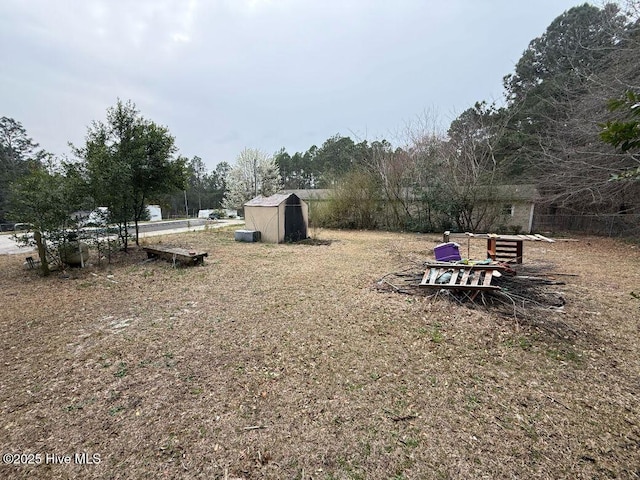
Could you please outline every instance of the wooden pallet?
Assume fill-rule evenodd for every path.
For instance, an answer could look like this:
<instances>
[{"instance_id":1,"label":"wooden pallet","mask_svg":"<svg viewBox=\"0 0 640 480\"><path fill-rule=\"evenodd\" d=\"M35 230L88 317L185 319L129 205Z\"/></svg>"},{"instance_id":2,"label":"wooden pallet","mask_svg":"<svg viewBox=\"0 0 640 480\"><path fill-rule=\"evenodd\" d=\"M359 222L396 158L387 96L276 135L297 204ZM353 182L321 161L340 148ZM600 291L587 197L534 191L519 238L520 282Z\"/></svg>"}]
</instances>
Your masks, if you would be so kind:
<instances>
[{"instance_id":1,"label":"wooden pallet","mask_svg":"<svg viewBox=\"0 0 640 480\"><path fill-rule=\"evenodd\" d=\"M521 265L523 261L523 240L514 239L492 238L487 239L487 256L495 261L499 261L514 262Z\"/></svg>"},{"instance_id":2,"label":"wooden pallet","mask_svg":"<svg viewBox=\"0 0 640 480\"><path fill-rule=\"evenodd\" d=\"M195 265L204 263L204 257L208 256L208 252L199 252L178 248L155 246L153 247L143 247L147 254L148 258L153 258L158 257L170 261L187 265Z\"/></svg>"},{"instance_id":3,"label":"wooden pallet","mask_svg":"<svg viewBox=\"0 0 640 480\"><path fill-rule=\"evenodd\" d=\"M421 287L440 289L467 290L500 290L500 286L490 285L495 271L504 270L504 267L495 265L467 265L435 263L426 265L427 268L420 284ZM442 282L442 278L447 273L451 274L450 279L444 283L437 283Z\"/></svg>"}]
</instances>

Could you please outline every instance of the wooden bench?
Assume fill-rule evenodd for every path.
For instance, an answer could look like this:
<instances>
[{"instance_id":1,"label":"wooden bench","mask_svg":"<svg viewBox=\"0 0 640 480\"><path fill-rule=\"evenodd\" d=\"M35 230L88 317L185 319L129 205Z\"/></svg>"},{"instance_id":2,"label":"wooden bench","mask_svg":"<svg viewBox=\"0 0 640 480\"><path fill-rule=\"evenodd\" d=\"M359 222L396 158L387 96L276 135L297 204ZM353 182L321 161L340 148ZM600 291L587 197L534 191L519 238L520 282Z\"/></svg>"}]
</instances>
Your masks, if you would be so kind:
<instances>
[{"instance_id":1,"label":"wooden bench","mask_svg":"<svg viewBox=\"0 0 640 480\"><path fill-rule=\"evenodd\" d=\"M181 248L169 247L156 246L152 247L145 247L143 248L147 254L148 258L162 258L169 261L172 261L174 265L178 262L185 265L193 265L202 264L204 261L204 257L208 256L208 252L198 252Z\"/></svg>"}]
</instances>

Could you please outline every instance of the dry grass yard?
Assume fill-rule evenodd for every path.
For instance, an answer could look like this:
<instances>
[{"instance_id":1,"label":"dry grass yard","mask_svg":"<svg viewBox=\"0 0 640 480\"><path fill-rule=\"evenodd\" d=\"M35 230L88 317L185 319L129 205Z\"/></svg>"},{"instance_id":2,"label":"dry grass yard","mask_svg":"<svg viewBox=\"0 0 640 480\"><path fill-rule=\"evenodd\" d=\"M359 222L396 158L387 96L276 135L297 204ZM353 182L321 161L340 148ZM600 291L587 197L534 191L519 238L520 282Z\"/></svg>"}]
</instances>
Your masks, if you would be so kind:
<instances>
[{"instance_id":1,"label":"dry grass yard","mask_svg":"<svg viewBox=\"0 0 640 480\"><path fill-rule=\"evenodd\" d=\"M160 237L163 243L210 252L204 267L174 268L165 261L145 262L141 251L120 255L111 266L95 266L44 279L22 267L23 256L0 256L1 322L0 402L1 414L0 452L43 455L40 465L0 465L0 478L110 479L197 478L206 479L439 479L502 478L579 479L640 477L640 302L629 294L640 289L640 247L609 239L582 238L579 242L525 243L525 263L566 275L556 277L567 284L552 286L567 302L561 310L539 310L525 322L497 313L481 304L474 309L446 299L378 291L375 284L384 274L405 268L409 262L430 260L437 236L375 232L319 231L324 245L236 244L232 229ZM92 465L53 465L44 455L99 454L100 463ZM474 242L472 255L482 256L483 241Z\"/></svg>"}]
</instances>

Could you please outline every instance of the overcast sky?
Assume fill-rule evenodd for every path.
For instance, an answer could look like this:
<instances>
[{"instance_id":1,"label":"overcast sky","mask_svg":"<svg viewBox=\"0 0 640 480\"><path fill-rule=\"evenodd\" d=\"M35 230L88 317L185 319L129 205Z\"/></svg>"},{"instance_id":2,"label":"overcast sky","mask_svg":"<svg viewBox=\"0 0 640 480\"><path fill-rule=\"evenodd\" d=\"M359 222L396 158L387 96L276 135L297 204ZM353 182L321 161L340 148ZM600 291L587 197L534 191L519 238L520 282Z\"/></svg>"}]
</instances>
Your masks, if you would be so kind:
<instances>
[{"instance_id":1,"label":"overcast sky","mask_svg":"<svg viewBox=\"0 0 640 480\"><path fill-rule=\"evenodd\" d=\"M530 41L543 33L552 20L567 9L585 2L565 0L78 0L0 0L0 114L20 121L34 140L56 155L70 154L68 141L80 146L92 120L105 120L106 110L119 99L133 101L145 117L169 128L182 155L202 157L210 169L223 160L232 163L244 147L259 148L271 154L283 146L291 153L303 151L337 133L360 140L390 139L395 145L398 132L425 112L445 126L458 114L478 100L502 100L502 78L512 70Z\"/></svg>"}]
</instances>

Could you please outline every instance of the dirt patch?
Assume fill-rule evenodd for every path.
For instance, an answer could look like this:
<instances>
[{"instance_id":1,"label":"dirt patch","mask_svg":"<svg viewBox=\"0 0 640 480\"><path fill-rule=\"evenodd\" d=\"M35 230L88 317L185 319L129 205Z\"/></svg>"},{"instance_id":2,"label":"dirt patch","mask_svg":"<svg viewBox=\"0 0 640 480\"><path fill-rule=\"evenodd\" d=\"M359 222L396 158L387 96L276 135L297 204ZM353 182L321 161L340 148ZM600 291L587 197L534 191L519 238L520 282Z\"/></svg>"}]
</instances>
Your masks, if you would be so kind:
<instances>
[{"instance_id":1,"label":"dirt patch","mask_svg":"<svg viewBox=\"0 0 640 480\"><path fill-rule=\"evenodd\" d=\"M566 302L562 311L545 311L545 322L562 322L573 334L558 335L485 308L470 309L447 300L380 292L373 287L382 276L410 262L429 259L437 236L368 232L319 231L317 236L326 246L235 243L232 231L210 231L162 237L164 243L210 252L204 266L176 268L166 261L147 262L143 251L119 255L111 266L96 266L45 279L23 269L21 256L0 257L0 288L3 293L0 377L1 448L2 453L99 454L98 465L0 465L1 478L419 478L632 478L639 475L640 436L638 335L640 331L640 302L629 294L640 286L640 253L635 246L607 239L524 245L526 265L550 265L567 276L558 288ZM481 256L484 246L478 241L471 255Z\"/></svg>"}]
</instances>

